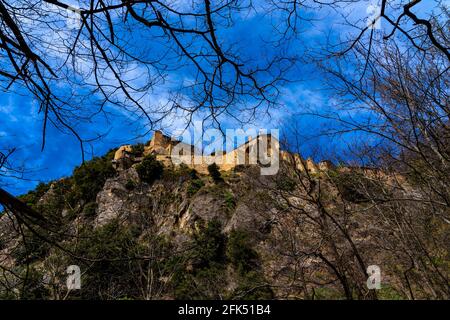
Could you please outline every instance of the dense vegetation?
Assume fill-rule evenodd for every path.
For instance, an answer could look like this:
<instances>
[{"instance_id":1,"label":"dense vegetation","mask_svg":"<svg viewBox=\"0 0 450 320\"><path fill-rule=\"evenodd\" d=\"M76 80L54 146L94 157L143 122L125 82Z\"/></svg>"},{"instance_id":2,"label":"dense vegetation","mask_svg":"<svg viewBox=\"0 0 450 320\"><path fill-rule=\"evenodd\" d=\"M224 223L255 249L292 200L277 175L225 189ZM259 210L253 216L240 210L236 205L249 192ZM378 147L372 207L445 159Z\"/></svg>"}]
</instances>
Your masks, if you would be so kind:
<instances>
[{"instance_id":1,"label":"dense vegetation","mask_svg":"<svg viewBox=\"0 0 450 320\"><path fill-rule=\"evenodd\" d=\"M222 233L221 223L213 219L196 234L193 241L194 250L189 253L187 259L189 266L188 273L184 268L178 270L174 277L174 283L175 297L179 299L221 299L225 298L262 299L268 299L273 296L270 287L266 286L266 282L261 272L257 267L258 256L248 241L242 241L246 236L246 231L239 231L228 236ZM231 277L236 277L239 285L230 292L223 284L229 283ZM237 239L236 233L242 238ZM251 261L246 260L251 257Z\"/></svg>"},{"instance_id":2,"label":"dense vegetation","mask_svg":"<svg viewBox=\"0 0 450 320\"><path fill-rule=\"evenodd\" d=\"M157 161L154 155L149 155L144 158L142 162L136 168L136 170L141 180L145 182L150 184L154 182L155 180L160 178L163 172L163 167L161 163Z\"/></svg>"},{"instance_id":3,"label":"dense vegetation","mask_svg":"<svg viewBox=\"0 0 450 320\"><path fill-rule=\"evenodd\" d=\"M221 174L219 170L219 168L216 163L211 163L207 168L210 175L213 178L214 182L218 183L223 181Z\"/></svg>"}]
</instances>

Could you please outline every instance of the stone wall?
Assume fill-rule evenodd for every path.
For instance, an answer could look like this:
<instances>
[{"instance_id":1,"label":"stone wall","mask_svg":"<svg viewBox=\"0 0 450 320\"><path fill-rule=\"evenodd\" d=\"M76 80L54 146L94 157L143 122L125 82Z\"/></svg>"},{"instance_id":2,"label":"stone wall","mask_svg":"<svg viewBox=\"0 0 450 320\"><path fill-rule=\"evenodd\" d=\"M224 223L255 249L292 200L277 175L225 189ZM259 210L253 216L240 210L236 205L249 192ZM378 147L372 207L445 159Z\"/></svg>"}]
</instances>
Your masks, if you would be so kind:
<instances>
[{"instance_id":1,"label":"stone wall","mask_svg":"<svg viewBox=\"0 0 450 320\"><path fill-rule=\"evenodd\" d=\"M247 142L228 152L225 152L221 155L217 155L201 156L199 151L196 152L194 146L177 141L171 140L171 138L164 135L159 131L155 131L154 135L148 144L144 147L144 155L155 154L157 160L162 162L167 167L173 166L176 167L182 163L194 169L200 173L208 173L207 166L215 162L221 171L229 171L240 165L255 165L260 164L258 154L259 149L263 143L267 146L266 160L273 156L275 152L279 152L279 159L296 164L297 168L301 171L307 170L312 173L316 173L320 171L331 169L333 164L329 161L323 161L316 164L310 159L304 160L297 154L292 154L288 152L279 150L279 144L278 140L272 140L271 135L261 135L254 138L250 138ZM115 163L120 163L121 159L127 158L131 152L131 145L126 145L121 147L116 151L114 159Z\"/></svg>"}]
</instances>

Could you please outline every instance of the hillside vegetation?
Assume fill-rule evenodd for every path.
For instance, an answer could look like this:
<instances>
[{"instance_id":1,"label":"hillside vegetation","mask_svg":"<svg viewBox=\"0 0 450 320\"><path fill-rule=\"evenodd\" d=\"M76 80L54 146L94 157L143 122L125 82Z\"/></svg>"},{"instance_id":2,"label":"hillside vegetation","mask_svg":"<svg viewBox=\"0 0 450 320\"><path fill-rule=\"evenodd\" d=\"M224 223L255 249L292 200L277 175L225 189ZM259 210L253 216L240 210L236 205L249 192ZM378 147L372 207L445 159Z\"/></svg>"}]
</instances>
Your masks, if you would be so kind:
<instances>
[{"instance_id":1,"label":"hillside vegetation","mask_svg":"<svg viewBox=\"0 0 450 320\"><path fill-rule=\"evenodd\" d=\"M165 168L151 156L128 169L117 171L111 165L113 150L104 156L90 161L75 169L71 177L41 185L19 198L52 222L44 226L26 227L6 211L0 218L0 299L363 299L410 299L449 298L449 223L444 219L449 209L434 203L414 200L423 192L412 177L376 170L340 168L312 175L284 162L277 176L260 176L257 166L241 166L231 173L221 173L212 165L209 175L201 175L187 167ZM82 290L68 291L66 285L66 267L74 264L80 266L82 274ZM370 265L378 265L382 271L381 290L368 290L366 269Z\"/></svg>"}]
</instances>

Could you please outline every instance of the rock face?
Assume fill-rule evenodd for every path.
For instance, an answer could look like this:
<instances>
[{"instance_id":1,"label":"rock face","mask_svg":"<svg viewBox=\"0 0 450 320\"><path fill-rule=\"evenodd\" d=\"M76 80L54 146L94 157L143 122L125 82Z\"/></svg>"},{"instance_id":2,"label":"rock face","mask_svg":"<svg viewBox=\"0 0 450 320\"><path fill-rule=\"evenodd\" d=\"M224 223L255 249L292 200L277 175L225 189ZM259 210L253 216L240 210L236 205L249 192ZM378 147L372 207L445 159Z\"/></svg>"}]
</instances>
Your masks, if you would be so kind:
<instances>
[{"instance_id":1,"label":"rock face","mask_svg":"<svg viewBox=\"0 0 450 320\"><path fill-rule=\"evenodd\" d=\"M81 177L76 175L50 184L39 193L33 192L24 200L36 205L59 225L57 231L64 231L64 235L50 234L63 249L78 250L74 256L86 257L97 264L90 279L104 278L102 283L88 293L95 298L131 296L138 299L163 298L198 298L197 291L207 298L241 297L256 287L263 288L269 283L272 291L261 291L258 298L315 298L316 294L342 298L342 292L332 269L323 260L339 263L345 257L346 276L355 276L354 283L365 285L366 270L357 264L353 254L355 245L363 257L381 264L388 259L397 267L397 257L381 252L376 240L392 236L380 229L378 211L371 212L366 202L354 200L355 188L344 194L340 189L353 173L351 168L335 170L331 178L320 171L329 169L332 164L320 163L312 174L296 176L292 166L284 167L279 175L270 177L260 175L259 166L241 166L230 172L222 173L221 181L195 172L186 167L165 167L161 175L151 184L141 180L136 169L139 164L133 159L119 170L112 170L111 157L94 161L95 165L84 169ZM30 262L37 271L44 273L51 267L64 273L66 267L74 261L73 256L49 247L40 237L28 234L30 250L22 250L25 246L14 220L0 215L0 264L23 271L24 264ZM377 171L366 169L360 170L369 182L378 177L381 184L384 175ZM149 274L155 287L151 290L156 296L144 292L149 283L141 283ZM103 276L104 267L115 272L114 277ZM380 192L377 185L367 184L371 192ZM287 154L284 164L297 160ZM122 148L119 154L128 154L132 149ZM383 269L388 277L389 265L384 264ZM312 161L303 161L300 165L312 165ZM353 196L349 201L344 198L345 194ZM115 258L131 259L125 265L121 259ZM91 186L96 186L95 192L89 192ZM340 234L339 230L345 230L345 236ZM408 192L405 187L398 192ZM426 225L419 220L416 225ZM407 222L414 222L419 215ZM100 288L104 297L98 294Z\"/></svg>"},{"instance_id":2,"label":"rock face","mask_svg":"<svg viewBox=\"0 0 450 320\"><path fill-rule=\"evenodd\" d=\"M160 229L169 232L173 231L190 232L195 229L198 221L209 221L216 219L225 225L229 222L230 215L227 211L224 201L224 191L213 185L208 187L194 195L188 195L187 188L190 184L184 181L182 177L173 181L169 181L162 179L154 182L151 186L145 183L141 183L135 168L135 166L128 169L119 171L117 176L106 180L104 187L98 194L96 199L97 207L94 223L94 227L100 227L117 218L126 221L134 221L145 216L150 217L153 223Z\"/></svg>"},{"instance_id":3,"label":"rock face","mask_svg":"<svg viewBox=\"0 0 450 320\"><path fill-rule=\"evenodd\" d=\"M242 187L243 180L246 175L241 173L232 174L228 179L228 183L215 184L210 178L202 178L206 184L199 191L194 194L189 193L191 181L185 177L179 177L163 178L156 181L151 185L141 182L135 168L135 164L131 168L119 170L115 177L107 179L102 189L98 194L96 199L97 207L93 225L97 228L103 226L118 218L122 221L127 221L133 223L141 223L150 220L154 227L166 234L175 233L184 233L189 234L197 230L200 223L216 220L222 224L224 232L228 233L235 229L245 229L251 232L255 231L264 233L264 229L270 216L255 215L254 211L247 203L238 201L250 191ZM256 174L257 168L252 166L250 174ZM252 193L258 189L252 189Z\"/></svg>"},{"instance_id":4,"label":"rock face","mask_svg":"<svg viewBox=\"0 0 450 320\"><path fill-rule=\"evenodd\" d=\"M95 226L101 226L107 223L116 218L121 216L130 209L130 204L127 203L129 198L128 193L124 185L119 182L115 179L108 179L105 184L103 190L98 194L96 203L98 203L97 215L95 219Z\"/></svg>"},{"instance_id":5,"label":"rock face","mask_svg":"<svg viewBox=\"0 0 450 320\"><path fill-rule=\"evenodd\" d=\"M134 167L126 170L120 171L116 177L107 179L103 188L97 195L96 203L98 204L94 225L97 227L104 225L116 218L120 218L126 220L140 212L144 212L151 207L151 200L148 194L150 193L150 187L146 185L142 185L138 188L133 187L139 183L139 177Z\"/></svg>"}]
</instances>

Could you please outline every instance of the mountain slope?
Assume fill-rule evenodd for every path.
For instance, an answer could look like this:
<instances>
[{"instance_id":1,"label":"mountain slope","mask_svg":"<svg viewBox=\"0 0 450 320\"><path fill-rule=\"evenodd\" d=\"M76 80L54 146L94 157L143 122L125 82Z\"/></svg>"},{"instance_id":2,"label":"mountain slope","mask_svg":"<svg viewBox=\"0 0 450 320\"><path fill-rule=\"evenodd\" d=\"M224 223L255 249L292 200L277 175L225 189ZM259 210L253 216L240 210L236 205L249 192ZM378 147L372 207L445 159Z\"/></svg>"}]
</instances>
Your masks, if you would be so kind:
<instances>
[{"instance_id":1,"label":"mountain slope","mask_svg":"<svg viewBox=\"0 0 450 320\"><path fill-rule=\"evenodd\" d=\"M257 166L239 166L235 171L221 174L211 169L211 175L201 175L186 167L172 168L163 167L151 156L127 169L116 171L111 165L113 150L103 157L94 159L75 170L73 176L40 186L20 199L52 221L52 226L29 228L19 225L11 214L0 217L0 263L4 271L0 285L0 298L85 299L271 299L410 298L411 291L415 298L448 297L449 249L442 245L449 236L448 227L423 208L412 207L413 203L396 204L384 201L387 194L406 197L417 191L414 187L385 173L352 169L338 169L311 175L285 163L277 176L260 176ZM67 266L79 265L83 276L81 290L68 291L65 285ZM374 264L380 266L383 275L381 291L368 290L366 268ZM431 229L433 237L428 236Z\"/></svg>"}]
</instances>

